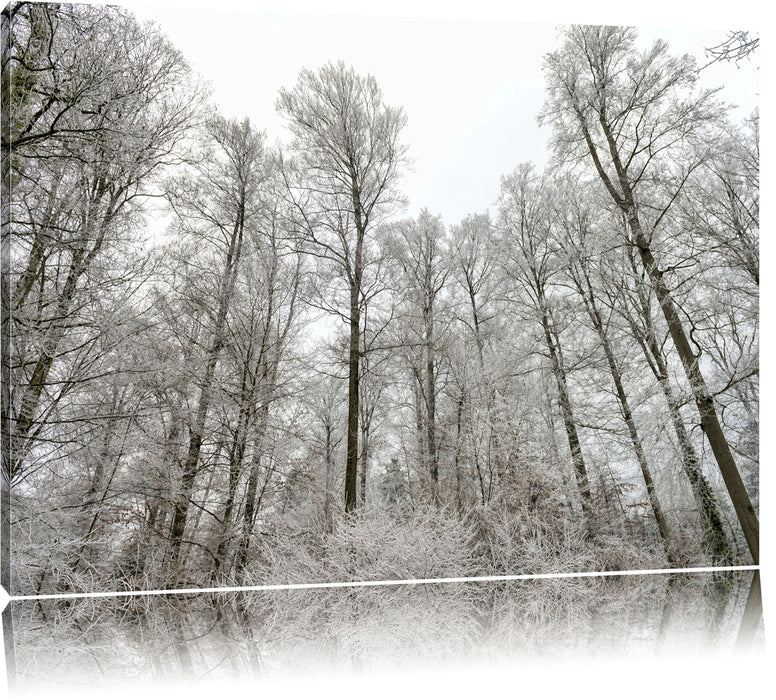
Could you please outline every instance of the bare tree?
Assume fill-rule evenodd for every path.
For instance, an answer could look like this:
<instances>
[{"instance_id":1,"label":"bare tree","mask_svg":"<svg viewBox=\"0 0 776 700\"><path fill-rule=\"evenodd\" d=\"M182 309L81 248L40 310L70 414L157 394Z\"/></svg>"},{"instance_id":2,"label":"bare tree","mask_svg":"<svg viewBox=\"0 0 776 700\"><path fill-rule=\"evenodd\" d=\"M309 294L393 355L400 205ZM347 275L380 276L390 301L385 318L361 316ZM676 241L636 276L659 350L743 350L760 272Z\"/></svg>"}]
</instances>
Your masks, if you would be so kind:
<instances>
[{"instance_id":1,"label":"bare tree","mask_svg":"<svg viewBox=\"0 0 776 700\"><path fill-rule=\"evenodd\" d=\"M45 426L45 416L68 383L49 381L64 344L79 325L75 318L90 293L88 274L111 250L138 229L137 206L149 192L149 183L161 168L177 159L175 152L190 127L202 101L182 57L155 28L142 26L123 11L86 6L37 5L19 2L12 10L10 54L3 55L4 68L13 87L10 102L11 118L3 140L3 163L16 183L10 203L8 234L14 236L15 246L11 256L15 283L6 298L13 304L16 365L14 382L11 479L23 476L24 462Z\"/></svg>"},{"instance_id":2,"label":"bare tree","mask_svg":"<svg viewBox=\"0 0 776 700\"><path fill-rule=\"evenodd\" d=\"M635 29L575 25L566 31L564 46L544 59L549 94L541 119L553 125L557 153L588 155L612 202L625 216L630 234L664 315L693 393L703 428L724 479L754 561L759 562L759 523L719 420L713 395L708 387L671 290L670 271L662 268L657 258L662 222L698 166L710 157L710 146L716 141L714 128L724 110L710 91L692 93L697 73L690 57L671 58L665 42L659 41L643 54L634 50Z\"/></svg>"},{"instance_id":3,"label":"bare tree","mask_svg":"<svg viewBox=\"0 0 776 700\"><path fill-rule=\"evenodd\" d=\"M583 301L585 310L598 337L608 366L623 419L626 424L632 446L644 480L648 498L669 563L673 565L677 564L672 538L655 485L644 447L633 413L623 380L623 374L610 337L610 330L601 312L600 303L592 282L592 261L606 254L607 236L598 235L598 245L593 243L594 233L590 209L583 205L577 193L568 185L560 190L557 219L557 240L567 262L567 273L574 288Z\"/></svg>"},{"instance_id":4,"label":"bare tree","mask_svg":"<svg viewBox=\"0 0 776 700\"><path fill-rule=\"evenodd\" d=\"M541 327L552 373L555 378L567 439L571 454L578 491L583 511L591 527L594 515L590 484L568 386L567 370L551 296L551 281L560 269L551 240L551 212L546 183L535 173L532 164L522 164L511 175L503 177L499 205L499 228L503 237L503 264L505 277L518 286L518 292L531 307Z\"/></svg>"},{"instance_id":5,"label":"bare tree","mask_svg":"<svg viewBox=\"0 0 776 700\"><path fill-rule=\"evenodd\" d=\"M441 364L439 353L440 338L444 332L440 322L440 294L444 288L448 274L444 261L445 251L445 232L440 218L432 216L426 209L415 219L398 223L395 228L397 249L395 253L402 269L401 288L405 303L404 342L419 355L412 363L422 410L418 422L424 427L423 456L424 468L430 477L433 499L439 499L439 449L437 437L437 398L440 391L438 383Z\"/></svg>"},{"instance_id":6,"label":"bare tree","mask_svg":"<svg viewBox=\"0 0 776 700\"><path fill-rule=\"evenodd\" d=\"M183 176L173 183L168 197L183 233L196 239L214 252L215 263L221 267L215 280L211 307L207 309L206 328L201 342L203 346L197 374L198 395L189 425L189 445L182 464L180 493L175 503L170 536L173 562L178 563L194 483L199 471L200 455L213 391L216 369L227 340L227 320L233 300L247 234L257 225L261 202L260 187L268 175L262 135L252 128L247 119L239 122L214 117L207 127L208 153L197 165L194 177Z\"/></svg>"},{"instance_id":7,"label":"bare tree","mask_svg":"<svg viewBox=\"0 0 776 700\"><path fill-rule=\"evenodd\" d=\"M361 77L342 63L326 65L317 71L303 70L293 90L281 90L277 105L279 112L287 118L293 135L294 160L286 170L290 196L297 211L298 230L305 249L333 268L337 277L346 284L346 311L334 310L346 321L349 331L348 362L348 420L345 495L345 511L353 511L357 502L360 346L364 300L365 271L370 262L371 237L376 225L398 200L396 188L406 149L399 142L400 132L406 122L403 110L384 105L381 91L373 76Z\"/></svg>"},{"instance_id":8,"label":"bare tree","mask_svg":"<svg viewBox=\"0 0 776 700\"><path fill-rule=\"evenodd\" d=\"M727 565L731 563L732 555L715 494L702 469L702 463L685 424L681 409L681 401L671 381L667 354L658 332L649 290L644 271L638 269L635 251L631 249L621 252L628 262L619 266L619 280L612 285L603 285L608 305L625 320L632 336L641 350L665 398L681 455L683 469L689 481L701 519L704 543L716 564ZM665 341L665 330L661 339Z\"/></svg>"}]
</instances>

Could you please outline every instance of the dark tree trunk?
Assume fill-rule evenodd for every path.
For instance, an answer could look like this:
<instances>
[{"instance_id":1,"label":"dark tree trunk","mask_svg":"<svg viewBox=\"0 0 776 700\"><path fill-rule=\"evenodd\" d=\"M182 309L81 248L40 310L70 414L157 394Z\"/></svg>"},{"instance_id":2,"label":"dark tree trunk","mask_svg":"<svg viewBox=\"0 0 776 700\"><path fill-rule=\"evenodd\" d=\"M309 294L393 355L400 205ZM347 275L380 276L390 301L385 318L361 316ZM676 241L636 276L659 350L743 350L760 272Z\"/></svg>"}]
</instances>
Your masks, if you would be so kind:
<instances>
[{"instance_id":1,"label":"dark tree trunk","mask_svg":"<svg viewBox=\"0 0 776 700\"><path fill-rule=\"evenodd\" d=\"M325 479L324 502L323 506L324 514L324 525L325 531L329 534L333 532L333 515L332 492L332 477L334 468L333 449L334 447L332 437L334 428L328 421L328 416L327 421L324 426L325 436Z\"/></svg>"},{"instance_id":2,"label":"dark tree trunk","mask_svg":"<svg viewBox=\"0 0 776 700\"><path fill-rule=\"evenodd\" d=\"M752 579L735 645L736 652L746 652L751 649L756 633L762 619L763 611L761 586L759 570L754 570Z\"/></svg>"},{"instance_id":3,"label":"dark tree trunk","mask_svg":"<svg viewBox=\"0 0 776 700\"><path fill-rule=\"evenodd\" d=\"M264 448L263 444L268 425L269 415L269 399L260 405L257 433L254 443L254 449L251 464L251 470L248 477L243 514L242 536L235 559L235 571L243 571L247 563L250 542L255 520L255 515L260 507L262 499L272 473L272 468L268 465L261 489L258 489L259 474L261 466L261 458Z\"/></svg>"},{"instance_id":4,"label":"dark tree trunk","mask_svg":"<svg viewBox=\"0 0 776 700\"><path fill-rule=\"evenodd\" d=\"M359 429L359 402L360 394L359 387L360 375L361 301L363 266L363 249L367 223L364 219L355 173L351 171L352 185L351 193L356 229L356 242L352 266L349 271L350 285L348 378L348 401L345 488L345 512L350 513L357 507L357 484Z\"/></svg>"},{"instance_id":5,"label":"dark tree trunk","mask_svg":"<svg viewBox=\"0 0 776 700\"><path fill-rule=\"evenodd\" d=\"M356 508L357 500L357 482L359 430L359 369L360 321L359 286L354 285L351 290L349 356L347 432L345 489L345 512L351 512Z\"/></svg>"},{"instance_id":6,"label":"dark tree trunk","mask_svg":"<svg viewBox=\"0 0 776 700\"><path fill-rule=\"evenodd\" d=\"M465 398L462 390L456 402L456 435L454 461L454 467L456 491L456 506L458 514L463 514L461 474L461 467L460 463L461 449L462 419Z\"/></svg>"},{"instance_id":7,"label":"dark tree trunk","mask_svg":"<svg viewBox=\"0 0 776 700\"><path fill-rule=\"evenodd\" d=\"M366 505L367 468L369 456L369 427L362 418L361 431L361 467L359 473L359 500L362 507Z\"/></svg>"},{"instance_id":8,"label":"dark tree trunk","mask_svg":"<svg viewBox=\"0 0 776 700\"><path fill-rule=\"evenodd\" d=\"M251 359L249 350L243 366L240 397L240 408L238 419L229 453L229 467L227 491L227 495L222 518L221 536L216 552L213 571L213 579L217 577L220 572L229 548L229 543L231 539L232 518L235 502L235 496L242 469L247 440L247 433L252 404L254 399L256 382L255 377L250 377L249 364Z\"/></svg>"}]
</instances>

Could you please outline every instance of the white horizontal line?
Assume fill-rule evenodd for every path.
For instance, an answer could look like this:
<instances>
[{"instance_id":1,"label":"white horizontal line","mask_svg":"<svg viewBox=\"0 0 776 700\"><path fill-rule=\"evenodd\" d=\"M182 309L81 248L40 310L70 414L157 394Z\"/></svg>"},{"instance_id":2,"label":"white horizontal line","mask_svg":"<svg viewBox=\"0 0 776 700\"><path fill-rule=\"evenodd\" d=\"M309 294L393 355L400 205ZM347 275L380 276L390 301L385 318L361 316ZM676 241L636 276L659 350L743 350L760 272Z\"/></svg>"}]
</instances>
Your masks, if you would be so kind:
<instances>
[{"instance_id":1,"label":"white horizontal line","mask_svg":"<svg viewBox=\"0 0 776 700\"><path fill-rule=\"evenodd\" d=\"M682 568L580 572L483 576L469 577L425 578L396 580L275 584L222 587L148 590L69 593L8 596L11 602L93 598L112 598L128 596L182 595L209 593L229 593L255 591L268 591L345 588L430 584L524 581L531 580L586 578L664 574L708 573L732 571L760 570L758 565Z\"/></svg>"}]
</instances>

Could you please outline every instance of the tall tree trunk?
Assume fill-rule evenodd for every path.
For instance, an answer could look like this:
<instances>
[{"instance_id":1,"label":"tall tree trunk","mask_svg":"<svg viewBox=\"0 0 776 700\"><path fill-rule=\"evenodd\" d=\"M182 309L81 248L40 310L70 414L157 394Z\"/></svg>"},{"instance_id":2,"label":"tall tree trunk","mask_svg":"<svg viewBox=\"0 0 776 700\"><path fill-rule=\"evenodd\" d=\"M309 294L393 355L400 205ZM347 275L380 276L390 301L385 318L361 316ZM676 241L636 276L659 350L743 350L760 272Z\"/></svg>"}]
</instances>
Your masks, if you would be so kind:
<instances>
[{"instance_id":1,"label":"tall tree trunk","mask_svg":"<svg viewBox=\"0 0 776 700\"><path fill-rule=\"evenodd\" d=\"M578 492L580 497L582 508L588 522L588 526L592 527L594 516L589 481L569 395L561 348L554 335L543 292L540 292L539 300L541 308L541 317L546 343L550 358L552 371L556 379L558 398L563 416L565 429L573 463Z\"/></svg>"},{"instance_id":2,"label":"tall tree trunk","mask_svg":"<svg viewBox=\"0 0 776 700\"><path fill-rule=\"evenodd\" d=\"M249 417L255 393L256 382L255 375L250 377L249 365L252 346L249 344L248 356L245 360L243 367L240 396L240 407L238 419L229 453L229 467L227 491L227 495L222 518L221 535L216 552L212 576L216 578L220 572L232 538L230 534L232 527L232 517L238 483L240 478L247 441L247 436Z\"/></svg>"},{"instance_id":3,"label":"tall tree trunk","mask_svg":"<svg viewBox=\"0 0 776 700\"><path fill-rule=\"evenodd\" d=\"M262 487L258 491L258 483L261 464L261 457L264 451L264 438L267 431L269 416L269 400L267 399L261 405L259 409L259 416L256 436L254 440L254 448L246 490L243 518L242 535L235 559L235 571L243 571L246 567L250 542L255 520L256 513L260 507L262 498L272 473L272 467L268 465Z\"/></svg>"},{"instance_id":4,"label":"tall tree trunk","mask_svg":"<svg viewBox=\"0 0 776 700\"><path fill-rule=\"evenodd\" d=\"M656 492L652 476L624 387L621 372L617 362L595 299L593 288L586 270L581 269L575 277L575 283L579 292L582 296L589 317L599 337L610 371L623 418L627 426L632 445L645 483L649 500L668 561L672 566L677 564L668 527L659 498Z\"/></svg>"},{"instance_id":5,"label":"tall tree trunk","mask_svg":"<svg viewBox=\"0 0 776 700\"><path fill-rule=\"evenodd\" d=\"M228 479L227 496L222 517L221 535L216 552L215 557L212 574L212 578L215 580L221 572L224 560L227 554L229 547L232 518L235 502L235 498L240 472L242 461L241 455L238 462L234 456L230 461Z\"/></svg>"},{"instance_id":6,"label":"tall tree trunk","mask_svg":"<svg viewBox=\"0 0 776 700\"><path fill-rule=\"evenodd\" d=\"M352 195L356 224L356 243L352 267L349 271L350 279L349 341L348 376L348 401L345 488L345 512L350 513L357 507L357 484L359 429L359 401L360 397L359 384L360 379L361 295L363 268L363 246L367 223L363 221L359 196L355 183L357 178L353 177L353 190Z\"/></svg>"},{"instance_id":7,"label":"tall tree trunk","mask_svg":"<svg viewBox=\"0 0 776 700\"><path fill-rule=\"evenodd\" d=\"M425 400L423 394L424 390L422 382L421 370L415 368L413 371L413 383L415 427L415 436L417 443L417 459L419 463L425 459L426 451L426 437L423 420Z\"/></svg>"},{"instance_id":8,"label":"tall tree trunk","mask_svg":"<svg viewBox=\"0 0 776 700\"><path fill-rule=\"evenodd\" d=\"M333 426L327 422L324 426L325 434L325 478L324 501L323 507L324 511L324 526L326 533L332 534L333 530L332 478L334 467L332 433L333 435Z\"/></svg>"},{"instance_id":9,"label":"tall tree trunk","mask_svg":"<svg viewBox=\"0 0 776 700\"><path fill-rule=\"evenodd\" d=\"M367 421L362 415L361 426L361 468L359 474L360 485L359 492L359 500L362 507L366 505L367 468L369 456L369 426Z\"/></svg>"},{"instance_id":10,"label":"tall tree trunk","mask_svg":"<svg viewBox=\"0 0 776 700\"><path fill-rule=\"evenodd\" d=\"M480 314L477 307L476 292L471 277L466 273L466 287L472 319L472 324L477 352L477 358L480 371L480 381L485 393L486 425L488 435L486 451L487 467L490 478L489 491L492 491L494 470L492 464L494 452L496 465L495 471L498 478L502 478L505 470L502 464L502 447L498 428L494 428L494 406L496 395L496 388L489 379L485 370L484 351L484 339L482 333Z\"/></svg>"},{"instance_id":11,"label":"tall tree trunk","mask_svg":"<svg viewBox=\"0 0 776 700\"><path fill-rule=\"evenodd\" d=\"M431 480L434 502L439 501L438 483L439 479L438 470L438 461L436 439L436 387L433 316L433 306L431 300L427 298L427 302L423 308L426 357L425 377L426 419L426 440L428 467Z\"/></svg>"},{"instance_id":12,"label":"tall tree trunk","mask_svg":"<svg viewBox=\"0 0 776 700\"><path fill-rule=\"evenodd\" d=\"M456 495L456 509L459 514L463 515L461 473L461 467L460 462L461 450L462 418L465 401L465 396L462 389L456 403L456 434L454 460L454 467Z\"/></svg>"},{"instance_id":13,"label":"tall tree trunk","mask_svg":"<svg viewBox=\"0 0 776 700\"><path fill-rule=\"evenodd\" d=\"M650 368L663 392L680 449L682 460L683 470L688 479L701 520L704 545L711 555L713 562L722 566L732 564L735 559L725 531L717 500L711 485L703 473L700 460L689 436L681 414L680 404L674 393L669 377L666 358L658 342L649 306L649 301L643 289L639 287L637 291L639 309L643 322L643 328L639 328L628 314L627 318L633 335L643 352ZM631 258L631 264L636 274L636 261Z\"/></svg>"},{"instance_id":14,"label":"tall tree trunk","mask_svg":"<svg viewBox=\"0 0 776 700\"><path fill-rule=\"evenodd\" d=\"M359 379L360 359L359 355L360 335L360 322L359 285L354 284L351 288L350 315L350 324L348 393L347 436L345 486L345 512L351 512L356 508L357 500L357 481L359 429Z\"/></svg>"},{"instance_id":15,"label":"tall tree trunk","mask_svg":"<svg viewBox=\"0 0 776 700\"><path fill-rule=\"evenodd\" d=\"M759 570L754 570L753 575L742 618L735 644L735 650L737 653L749 651L752 645L763 614L762 596Z\"/></svg>"}]
</instances>

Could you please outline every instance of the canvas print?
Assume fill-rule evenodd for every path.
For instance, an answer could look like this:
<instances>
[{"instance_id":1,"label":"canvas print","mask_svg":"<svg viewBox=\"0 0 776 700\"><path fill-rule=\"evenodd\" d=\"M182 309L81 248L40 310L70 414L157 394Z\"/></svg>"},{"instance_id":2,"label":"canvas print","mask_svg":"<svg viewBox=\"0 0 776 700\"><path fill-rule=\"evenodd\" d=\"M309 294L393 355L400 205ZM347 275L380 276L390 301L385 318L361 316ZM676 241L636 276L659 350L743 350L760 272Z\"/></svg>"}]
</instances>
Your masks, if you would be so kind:
<instances>
[{"instance_id":1,"label":"canvas print","mask_svg":"<svg viewBox=\"0 0 776 700\"><path fill-rule=\"evenodd\" d=\"M16 599L3 618L7 641L16 609L27 641L35 619L71 635L70 622L47 608L85 611L87 603L35 599L89 593L608 572L719 569L705 585L737 621L759 561L759 190L758 33L751 31L462 21L16 1L3 9L2 241L2 587ZM451 588L464 607L495 588ZM107 613L105 630L130 624Z\"/></svg>"}]
</instances>

